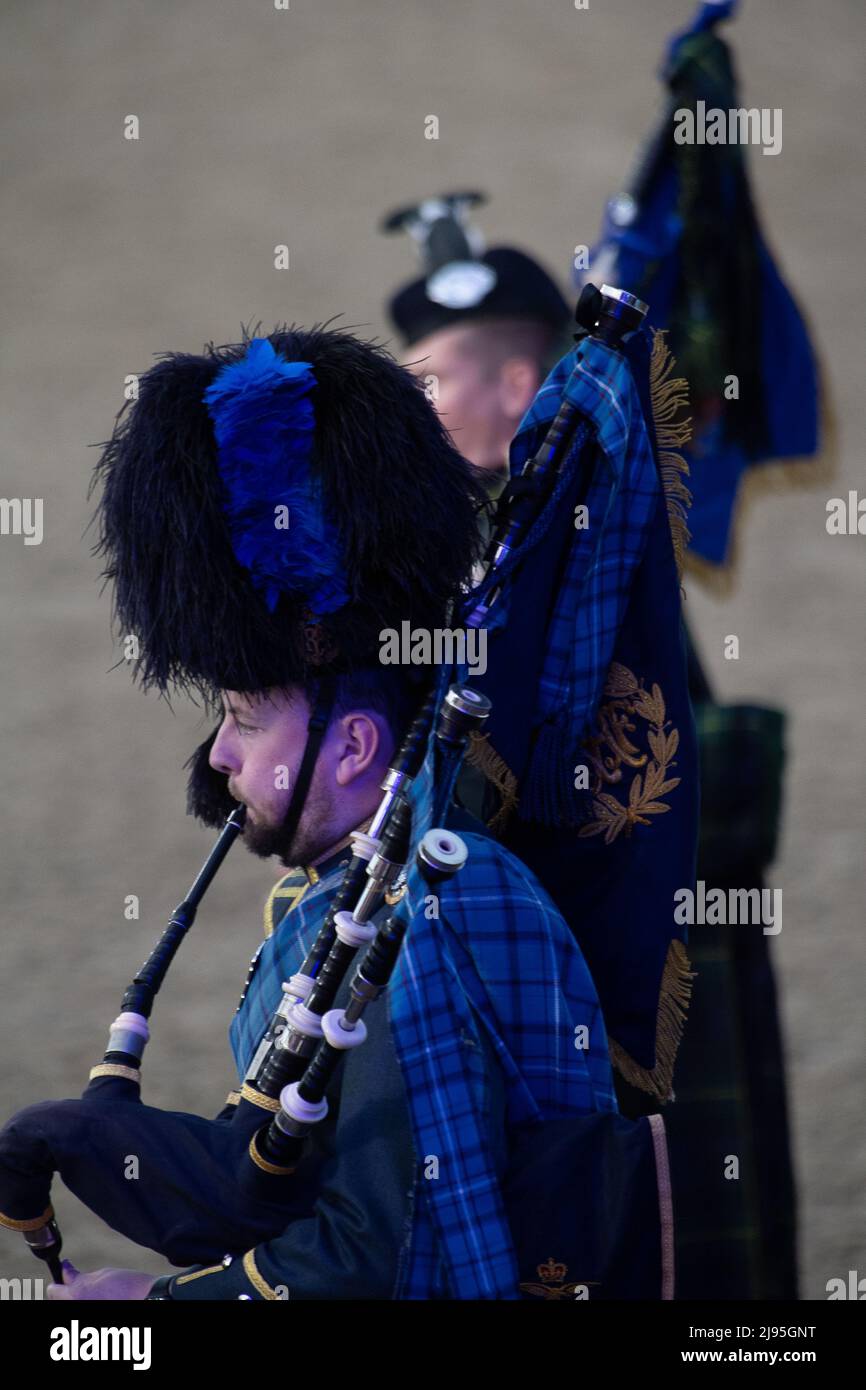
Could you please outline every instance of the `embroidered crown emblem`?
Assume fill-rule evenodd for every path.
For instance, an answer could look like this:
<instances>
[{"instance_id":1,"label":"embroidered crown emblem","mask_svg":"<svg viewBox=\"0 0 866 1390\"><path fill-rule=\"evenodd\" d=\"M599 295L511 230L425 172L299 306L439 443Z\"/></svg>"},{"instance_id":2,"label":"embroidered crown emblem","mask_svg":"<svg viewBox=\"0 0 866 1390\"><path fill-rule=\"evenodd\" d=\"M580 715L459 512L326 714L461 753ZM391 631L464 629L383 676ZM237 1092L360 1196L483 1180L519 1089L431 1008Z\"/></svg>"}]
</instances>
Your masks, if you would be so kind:
<instances>
[{"instance_id":1,"label":"embroidered crown emblem","mask_svg":"<svg viewBox=\"0 0 866 1390\"><path fill-rule=\"evenodd\" d=\"M546 1299L553 1300L574 1297L578 1289L586 1290L591 1285L596 1285L597 1281L564 1282L568 1269L566 1264L556 1260L551 1255L546 1262L538 1265L535 1270L542 1282L522 1282L519 1286L521 1292Z\"/></svg>"}]
</instances>

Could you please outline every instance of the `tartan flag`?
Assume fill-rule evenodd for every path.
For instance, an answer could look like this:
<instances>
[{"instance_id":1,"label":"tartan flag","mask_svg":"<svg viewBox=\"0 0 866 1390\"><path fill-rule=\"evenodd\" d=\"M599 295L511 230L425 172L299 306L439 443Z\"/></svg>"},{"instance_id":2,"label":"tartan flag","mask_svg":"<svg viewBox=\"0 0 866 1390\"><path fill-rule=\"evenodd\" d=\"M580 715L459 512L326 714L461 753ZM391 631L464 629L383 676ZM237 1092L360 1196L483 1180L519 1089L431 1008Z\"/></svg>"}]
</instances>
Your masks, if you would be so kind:
<instances>
[{"instance_id":1,"label":"tartan flag","mask_svg":"<svg viewBox=\"0 0 866 1390\"><path fill-rule=\"evenodd\" d=\"M476 741L469 756L477 784L464 780L460 793L489 819L502 841L536 873L572 928L599 992L614 1064L627 1082L659 1100L667 1100L691 981L682 928L674 923L674 892L693 886L698 812L697 757L681 613L678 561L686 544L684 464L673 449L687 430L676 418L684 401L684 383L674 378L663 336L639 331L621 352L587 336L552 370L522 423L511 449L512 477L537 450L565 395L583 418L553 495L519 551L508 591L488 628L487 672L475 681L494 703L486 735Z\"/></svg>"},{"instance_id":2,"label":"tartan flag","mask_svg":"<svg viewBox=\"0 0 866 1390\"><path fill-rule=\"evenodd\" d=\"M685 455L690 466L690 562L726 568L733 560L735 514L740 487L751 468L774 461L797 460L797 469L786 468L787 480L818 481L818 453L824 447L818 366L805 322L763 236L750 192L744 143L729 136L724 143L680 142L686 131L682 112L690 112L696 123L718 111L745 120L762 113L742 111L730 49L716 33L716 23L735 14L736 0L700 5L690 25L670 39L661 75L669 92L664 114L641 156L628 189L608 202L599 241L590 255L593 279L623 284L650 304L649 324L670 330L670 347L690 385L694 433ZM705 577L720 572L700 566Z\"/></svg>"}]
</instances>

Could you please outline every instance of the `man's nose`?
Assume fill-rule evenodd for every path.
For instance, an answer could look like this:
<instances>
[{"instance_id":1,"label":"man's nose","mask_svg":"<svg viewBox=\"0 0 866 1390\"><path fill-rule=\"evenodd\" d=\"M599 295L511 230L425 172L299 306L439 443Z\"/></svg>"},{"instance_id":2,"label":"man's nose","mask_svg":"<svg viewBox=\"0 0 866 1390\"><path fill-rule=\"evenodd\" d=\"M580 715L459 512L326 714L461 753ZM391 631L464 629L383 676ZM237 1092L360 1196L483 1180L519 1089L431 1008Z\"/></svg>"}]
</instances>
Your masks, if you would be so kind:
<instances>
[{"instance_id":1,"label":"man's nose","mask_svg":"<svg viewBox=\"0 0 866 1390\"><path fill-rule=\"evenodd\" d=\"M240 765L239 761L233 747L232 732L228 720L224 720L220 726L209 754L209 765L217 772L229 775L238 770Z\"/></svg>"}]
</instances>

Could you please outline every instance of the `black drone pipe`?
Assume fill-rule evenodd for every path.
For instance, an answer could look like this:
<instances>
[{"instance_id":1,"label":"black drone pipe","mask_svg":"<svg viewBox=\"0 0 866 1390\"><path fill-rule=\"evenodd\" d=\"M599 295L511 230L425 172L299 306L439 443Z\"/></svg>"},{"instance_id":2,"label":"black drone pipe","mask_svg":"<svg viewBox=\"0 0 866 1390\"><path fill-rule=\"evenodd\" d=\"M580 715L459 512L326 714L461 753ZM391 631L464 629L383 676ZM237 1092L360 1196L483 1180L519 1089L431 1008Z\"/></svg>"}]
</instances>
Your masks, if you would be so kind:
<instances>
[{"instance_id":1,"label":"black drone pipe","mask_svg":"<svg viewBox=\"0 0 866 1390\"><path fill-rule=\"evenodd\" d=\"M108 1045L101 1063L91 1069L89 1089L103 1084L102 1078L113 1077L122 1082L126 1091L132 1086L140 1090L140 1062L150 1034L147 1023L157 994L180 945L194 921L200 902L245 823L246 808L238 805L230 814L206 860L184 899L173 912L159 940L125 992L121 1005L121 1012L111 1025ZM2 1224L20 1231L34 1255L46 1263L55 1282L63 1283L60 1259L62 1238L49 1201L50 1175L47 1190L40 1199L41 1213L37 1216L16 1218L7 1216L0 1217ZM45 1177L45 1159L33 1168L35 1181Z\"/></svg>"},{"instance_id":2,"label":"black drone pipe","mask_svg":"<svg viewBox=\"0 0 866 1390\"><path fill-rule=\"evenodd\" d=\"M249 1107L256 1106L275 1114L286 1087L302 1079L323 1035L323 1018L333 1009L338 991L358 950L374 939L373 916L396 888L409 855L409 808L398 794L381 843L366 867L366 882L348 909L349 894L340 893L347 906L329 912L319 936L328 931L331 947L314 980L304 980L303 972L288 983L281 1002L250 1069L236 1112L236 1124L249 1124ZM471 732L478 729L490 715L490 700L464 685L452 685L444 698L437 719L435 744L440 764L436 782L450 791ZM283 1142L270 1126L271 1141L253 1136L242 1160L241 1186L253 1196L278 1191L277 1179L290 1177L293 1165L281 1162L275 1152ZM355 836L356 855L364 850L365 835ZM353 871L350 863L343 887ZM438 797L433 811L440 809Z\"/></svg>"},{"instance_id":3,"label":"black drone pipe","mask_svg":"<svg viewBox=\"0 0 866 1390\"><path fill-rule=\"evenodd\" d=\"M329 1107L324 1093L343 1056L366 1040L367 1032L362 1016L365 1010L387 987L410 921L403 896L395 910L379 928L363 956L350 985L350 1001L345 1009L332 1009L322 1017L322 1038L300 1081L287 1086L281 1096L281 1106L270 1125L251 1140L249 1155L257 1169L267 1172L276 1168L290 1174L302 1155L306 1139L314 1125L324 1119ZM458 872L469 856L462 838L447 829L433 828L424 835L416 855L416 863L429 887Z\"/></svg>"},{"instance_id":4,"label":"black drone pipe","mask_svg":"<svg viewBox=\"0 0 866 1390\"><path fill-rule=\"evenodd\" d=\"M360 1016L365 1006L381 992L390 977L408 921L398 911L377 931L369 921L384 895L374 904L369 892L364 891L352 911L338 912L334 925L337 936L319 986L314 988L305 1004L298 1002L287 1016L287 1029L275 1040L264 1076L272 1087L271 1099L279 1098L279 1109L272 1120L252 1136L239 1175L241 1190L262 1199L276 1184L292 1175L310 1128L328 1113L324 1090L344 1051L362 1043L366 1035ZM434 799L434 814L448 799L471 733L478 731L489 716L491 705L488 698L464 685L452 685L441 706L435 736L440 764L437 781L441 794ZM431 882L450 875L465 863L466 851L460 838L438 827L424 836L415 859L422 874ZM339 987L356 952L365 944L368 948L351 986L351 1001L345 1015L333 1007ZM391 887L392 902L404 901L403 874L397 873Z\"/></svg>"}]
</instances>

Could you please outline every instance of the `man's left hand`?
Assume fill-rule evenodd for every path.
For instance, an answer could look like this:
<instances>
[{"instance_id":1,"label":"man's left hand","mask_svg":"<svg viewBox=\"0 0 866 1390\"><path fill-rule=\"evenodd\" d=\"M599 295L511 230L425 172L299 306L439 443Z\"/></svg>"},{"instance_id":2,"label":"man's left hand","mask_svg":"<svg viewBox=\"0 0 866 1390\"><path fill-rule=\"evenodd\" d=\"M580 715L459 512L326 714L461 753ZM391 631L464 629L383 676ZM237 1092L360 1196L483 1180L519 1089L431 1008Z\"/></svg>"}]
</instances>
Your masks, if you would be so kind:
<instances>
[{"instance_id":1,"label":"man's left hand","mask_svg":"<svg viewBox=\"0 0 866 1390\"><path fill-rule=\"evenodd\" d=\"M50 1301L97 1300L116 1301L141 1300L146 1298L158 1276L124 1269L105 1268L87 1274L77 1271L67 1259L62 1264L64 1281L62 1285L51 1282L46 1289L46 1298Z\"/></svg>"}]
</instances>

